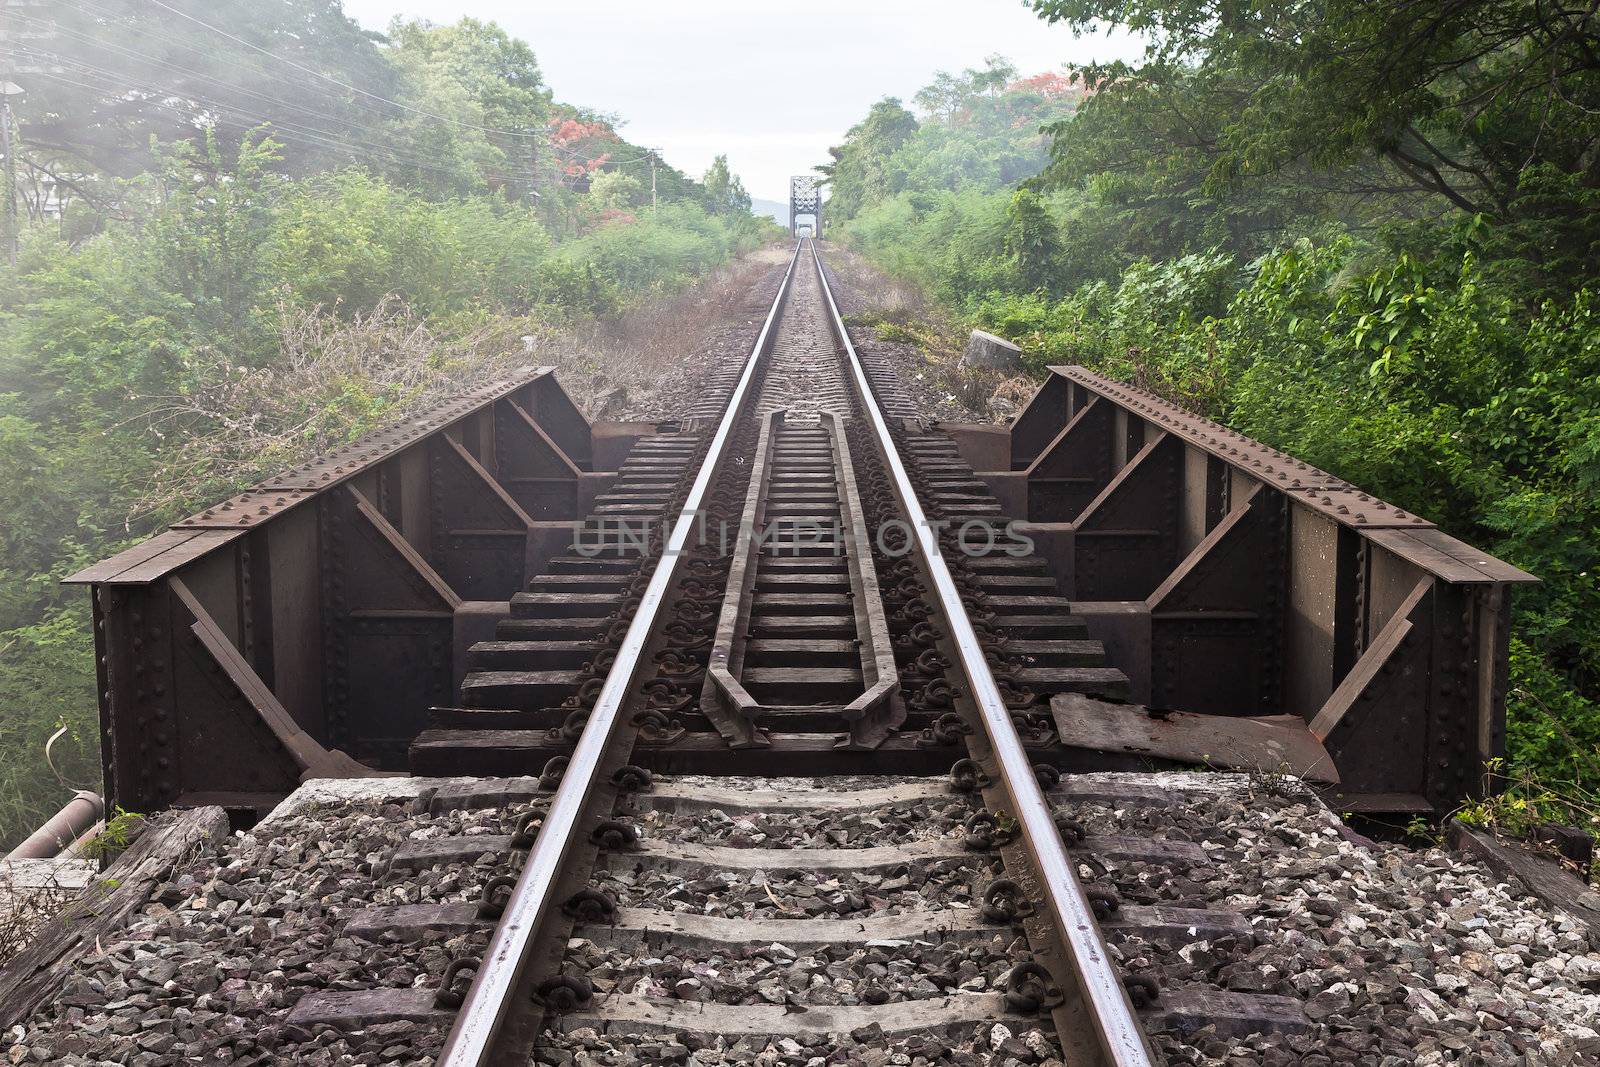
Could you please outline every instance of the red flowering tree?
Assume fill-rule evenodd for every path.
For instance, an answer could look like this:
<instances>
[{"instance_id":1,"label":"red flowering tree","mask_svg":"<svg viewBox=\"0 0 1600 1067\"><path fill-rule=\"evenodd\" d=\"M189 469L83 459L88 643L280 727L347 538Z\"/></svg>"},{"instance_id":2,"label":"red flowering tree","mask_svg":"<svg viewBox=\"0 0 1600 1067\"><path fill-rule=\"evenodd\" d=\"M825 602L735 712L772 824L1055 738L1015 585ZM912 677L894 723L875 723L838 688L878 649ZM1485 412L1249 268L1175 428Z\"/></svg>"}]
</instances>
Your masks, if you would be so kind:
<instances>
[{"instance_id":1,"label":"red flowering tree","mask_svg":"<svg viewBox=\"0 0 1600 1067\"><path fill-rule=\"evenodd\" d=\"M565 183L574 188L586 186L588 177L612 158L607 146L616 144L620 139L608 123L601 121L587 121L571 116L553 118L549 125L549 139L555 158L555 165Z\"/></svg>"}]
</instances>

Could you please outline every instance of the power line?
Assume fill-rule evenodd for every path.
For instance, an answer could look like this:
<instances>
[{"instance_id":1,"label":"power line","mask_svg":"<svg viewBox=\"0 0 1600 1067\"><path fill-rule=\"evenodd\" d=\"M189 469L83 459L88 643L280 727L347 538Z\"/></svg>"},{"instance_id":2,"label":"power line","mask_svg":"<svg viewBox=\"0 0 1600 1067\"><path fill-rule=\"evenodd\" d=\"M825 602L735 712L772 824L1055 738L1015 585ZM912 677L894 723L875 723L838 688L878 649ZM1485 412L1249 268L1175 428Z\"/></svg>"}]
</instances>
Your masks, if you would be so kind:
<instances>
[{"instance_id":1,"label":"power line","mask_svg":"<svg viewBox=\"0 0 1600 1067\"><path fill-rule=\"evenodd\" d=\"M11 48L0 53L55 60L74 66L80 74L101 79L104 84L97 85L63 78L50 74L43 75L97 93L109 95L136 92L163 97L167 100L182 99L219 113L229 113L280 127L287 131L325 138L328 142L351 148L361 146L385 152L397 160L404 160L404 154L393 146L376 144L352 138L347 141L338 133L266 115L236 104L214 99L194 92L130 79L120 72L111 71L71 58L49 53L32 52L24 53ZM196 116L158 100L145 101L194 121ZM419 157L404 161L423 165Z\"/></svg>"},{"instance_id":2,"label":"power line","mask_svg":"<svg viewBox=\"0 0 1600 1067\"><path fill-rule=\"evenodd\" d=\"M139 19L125 20L121 13L81 0L63 0L67 5L76 7L80 11L95 13L111 21L137 28L144 28ZM296 91L304 91L308 88L305 82L261 66L253 68L253 73ZM204 61L215 60L215 53L187 43L174 37L168 37L162 42L167 46ZM66 30L53 18L48 21L59 32L68 32L87 42L105 47L111 47L93 35ZM131 53L148 62L163 62L151 59L138 52ZM36 22L47 21L34 18Z\"/></svg>"},{"instance_id":3,"label":"power line","mask_svg":"<svg viewBox=\"0 0 1600 1067\"><path fill-rule=\"evenodd\" d=\"M389 146L363 141L347 140L334 133L282 120L237 106L178 90L127 81L119 75L70 60L87 77L113 78L113 85L95 84L41 71L37 76L102 94L113 94L130 89L151 94L158 94L165 99L147 99L144 103L193 122L199 118L194 113L169 103L172 99L183 99L226 117L230 115L254 120L259 124L277 127L292 137L323 147L342 151L357 159L420 169L452 177L461 177L459 173ZM500 180L526 180L527 175L488 171L484 177ZM13 49L2 54L17 54Z\"/></svg>"},{"instance_id":4,"label":"power line","mask_svg":"<svg viewBox=\"0 0 1600 1067\"><path fill-rule=\"evenodd\" d=\"M365 158L353 147L358 145L381 152L390 161L444 174L455 173L388 144L375 144L348 132L320 129L204 94L200 91L143 81L125 72L102 67L59 53L19 48L0 49L0 54L67 64L83 73L103 78L110 85L90 85L80 82L70 83L98 93L113 94L121 89L185 99L205 106L208 110L254 119L326 147L346 148L356 158ZM107 45L108 50L166 71L208 82L227 91L251 97L268 107L283 108L355 131L364 129L356 120L318 110L244 87L211 75ZM476 160L471 165L480 169L486 179L534 183L538 177L537 171L495 170ZM506 152L529 146L511 146Z\"/></svg>"},{"instance_id":5,"label":"power line","mask_svg":"<svg viewBox=\"0 0 1600 1067\"><path fill-rule=\"evenodd\" d=\"M352 92L423 117L484 132L510 137L524 138L531 136L524 131L514 131L485 126L437 114L373 93L281 56L253 43L238 37L159 0L145 0L150 4L169 12L238 44L303 72Z\"/></svg>"},{"instance_id":6,"label":"power line","mask_svg":"<svg viewBox=\"0 0 1600 1067\"><path fill-rule=\"evenodd\" d=\"M265 103L299 112L309 117L329 121L354 128L358 125L355 120L268 95L257 90L233 83L219 77L162 60L153 59L131 49L126 49L62 27L52 21L47 22L18 15L20 19L54 26L57 33L91 44L114 55L169 72L209 82L228 91L255 98ZM69 62L86 70L95 70L110 77L132 81L128 75L105 68L97 68L77 58L68 58L56 53L39 53L43 57Z\"/></svg>"},{"instance_id":7,"label":"power line","mask_svg":"<svg viewBox=\"0 0 1600 1067\"><path fill-rule=\"evenodd\" d=\"M344 150L357 158L366 158L356 146L379 152L387 161L443 174L456 174L388 145L378 145L344 133L310 127L184 89L141 83L119 72L53 53L33 53L33 57L69 63L83 71L141 91L188 99L220 114L242 116L274 125L306 141ZM273 96L201 71L144 55L62 26L54 20L41 20L17 12L16 16L124 58L188 78L199 79L229 92L252 98L265 106L284 109L353 130L360 128L355 120ZM148 0L155 5L238 44L333 85L381 103L458 127L546 144L559 158L565 154L544 132L509 131L439 115L372 93L276 54L158 0ZM538 177L534 172L505 173L484 169L484 176L499 181L533 181ZM659 161L659 153L651 152L631 159L602 161L599 166L626 166ZM118 14L83 0L67 0L73 6L125 23ZM260 74L297 91L309 87L265 69ZM114 88L69 82L94 92L115 92ZM205 57L201 50L174 41L182 51ZM162 109L179 115L183 113L166 105Z\"/></svg>"}]
</instances>

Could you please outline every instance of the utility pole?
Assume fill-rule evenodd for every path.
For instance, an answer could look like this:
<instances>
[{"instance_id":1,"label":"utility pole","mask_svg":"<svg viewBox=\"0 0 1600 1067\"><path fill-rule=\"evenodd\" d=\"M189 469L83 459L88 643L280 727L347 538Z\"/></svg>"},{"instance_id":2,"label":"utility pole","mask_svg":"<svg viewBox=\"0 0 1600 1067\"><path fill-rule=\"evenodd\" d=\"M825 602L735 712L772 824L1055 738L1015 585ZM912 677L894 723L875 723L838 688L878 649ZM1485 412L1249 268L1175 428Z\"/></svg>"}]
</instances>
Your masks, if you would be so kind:
<instances>
[{"instance_id":1,"label":"utility pole","mask_svg":"<svg viewBox=\"0 0 1600 1067\"><path fill-rule=\"evenodd\" d=\"M6 80L0 83L0 149L4 154L4 239L8 264L16 268L18 255L19 224L17 204L16 143L11 97L23 93L22 88Z\"/></svg>"},{"instance_id":2,"label":"utility pole","mask_svg":"<svg viewBox=\"0 0 1600 1067\"><path fill-rule=\"evenodd\" d=\"M658 209L657 178L657 158L656 151L652 149L649 155L649 159L651 171L652 213L654 214Z\"/></svg>"},{"instance_id":3,"label":"utility pole","mask_svg":"<svg viewBox=\"0 0 1600 1067\"><path fill-rule=\"evenodd\" d=\"M538 130L530 127L527 132L528 144L528 161L529 171L526 183L530 201L539 199L540 195L537 189L539 160Z\"/></svg>"}]
</instances>

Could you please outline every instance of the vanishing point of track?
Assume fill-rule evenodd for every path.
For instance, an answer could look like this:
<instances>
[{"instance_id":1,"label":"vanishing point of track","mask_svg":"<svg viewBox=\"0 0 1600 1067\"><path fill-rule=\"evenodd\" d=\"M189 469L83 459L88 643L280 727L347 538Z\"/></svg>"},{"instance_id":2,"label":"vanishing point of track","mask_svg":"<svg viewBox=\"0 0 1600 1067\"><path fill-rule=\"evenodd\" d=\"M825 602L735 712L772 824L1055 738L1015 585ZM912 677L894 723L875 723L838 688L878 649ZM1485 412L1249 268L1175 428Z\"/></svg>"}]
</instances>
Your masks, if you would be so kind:
<instances>
[{"instance_id":1,"label":"vanishing point of track","mask_svg":"<svg viewBox=\"0 0 1600 1067\"><path fill-rule=\"evenodd\" d=\"M797 248L765 324L715 425L682 451L693 474L664 531L657 557L546 811L438 1061L450 1067L509 1062L519 1054L507 1048L540 1031L536 990L559 1006L576 1007L588 994L548 984L552 935L564 937L563 897L585 842L600 825L612 825L611 847L627 848L633 832L610 819L620 782L637 786L626 770L649 698L645 677L677 588L710 572L689 573L717 492L744 504L730 555L731 593L720 607L710 673L733 690L708 693L707 706L721 709L719 730L735 744L759 745L764 731L807 726L830 711L785 693L785 667L750 667L753 662L811 661L800 650L849 646L839 665L812 682L839 683L838 744L870 750L905 719L891 649L887 661L871 646L888 638L872 569L875 531L866 527L862 468L873 467L874 510L892 512L909 581L925 583L938 615L923 621L927 664L942 662L954 667L966 689L955 693L973 720L940 718L929 729L971 733L975 775L997 801L974 828L998 832L1022 845L1030 871L1007 871L1007 882L1033 885L1054 945L1037 945L1011 982L1013 997L1027 989L1060 1002L1054 1013L1069 1061L1135 1067L1152 1061L1145 1037L1013 719L1013 713L970 617L937 529L927 518L899 439L849 338L814 247L806 240ZM855 632L824 636L806 623L826 612L832 588L862 617L842 616ZM625 551L624 527L594 531L599 551ZM861 603L864 582L875 603ZM881 772L897 770L889 757Z\"/></svg>"}]
</instances>

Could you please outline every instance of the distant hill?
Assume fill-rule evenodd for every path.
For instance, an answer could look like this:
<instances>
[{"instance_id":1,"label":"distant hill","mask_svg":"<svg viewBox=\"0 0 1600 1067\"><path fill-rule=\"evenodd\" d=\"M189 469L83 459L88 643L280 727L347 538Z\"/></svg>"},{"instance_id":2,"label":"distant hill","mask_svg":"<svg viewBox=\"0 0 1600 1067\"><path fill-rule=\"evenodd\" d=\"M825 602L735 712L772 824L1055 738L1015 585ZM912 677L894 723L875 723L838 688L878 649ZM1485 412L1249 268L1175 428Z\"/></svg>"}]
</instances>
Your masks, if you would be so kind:
<instances>
[{"instance_id":1,"label":"distant hill","mask_svg":"<svg viewBox=\"0 0 1600 1067\"><path fill-rule=\"evenodd\" d=\"M754 215L771 217L781 226L787 227L789 223L788 203L784 202L758 199L752 199L751 211Z\"/></svg>"}]
</instances>

